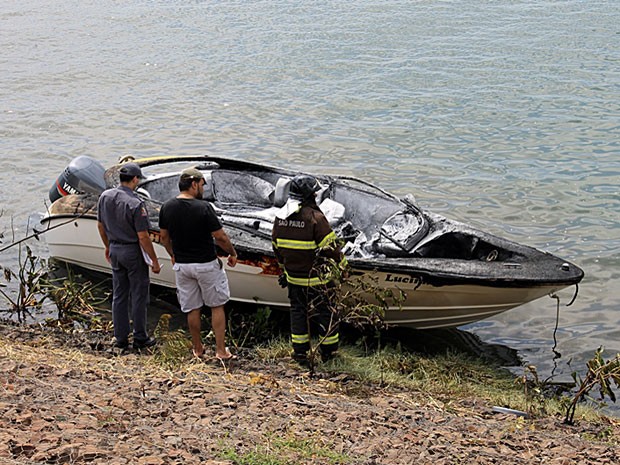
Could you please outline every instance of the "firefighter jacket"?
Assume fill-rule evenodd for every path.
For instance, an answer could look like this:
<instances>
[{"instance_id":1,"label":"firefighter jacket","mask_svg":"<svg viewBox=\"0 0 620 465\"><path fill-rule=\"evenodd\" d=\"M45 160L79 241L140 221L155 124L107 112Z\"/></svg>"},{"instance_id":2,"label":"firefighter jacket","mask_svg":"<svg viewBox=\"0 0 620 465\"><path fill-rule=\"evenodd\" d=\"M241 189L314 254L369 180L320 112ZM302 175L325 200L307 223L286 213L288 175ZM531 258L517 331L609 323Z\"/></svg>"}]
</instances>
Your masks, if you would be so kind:
<instances>
[{"instance_id":1,"label":"firefighter jacket","mask_svg":"<svg viewBox=\"0 0 620 465\"><path fill-rule=\"evenodd\" d=\"M272 243L275 254L278 261L284 269L288 283L303 286L314 286L326 284L334 279L334 265L344 268L347 264L346 259L340 250L339 241L336 235L332 230L326 218L317 205L313 204L302 204L297 211L284 219L276 217L272 233Z\"/></svg>"}]
</instances>

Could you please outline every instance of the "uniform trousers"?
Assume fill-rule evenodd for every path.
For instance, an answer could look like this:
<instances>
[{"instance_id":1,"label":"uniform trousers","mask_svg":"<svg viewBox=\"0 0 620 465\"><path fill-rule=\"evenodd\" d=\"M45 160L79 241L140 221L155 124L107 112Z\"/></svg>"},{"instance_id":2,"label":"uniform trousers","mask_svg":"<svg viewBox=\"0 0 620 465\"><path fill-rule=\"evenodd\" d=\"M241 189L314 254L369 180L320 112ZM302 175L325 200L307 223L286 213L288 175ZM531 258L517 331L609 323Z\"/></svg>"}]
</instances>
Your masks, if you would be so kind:
<instances>
[{"instance_id":1,"label":"uniform trousers","mask_svg":"<svg viewBox=\"0 0 620 465\"><path fill-rule=\"evenodd\" d=\"M144 341L148 340L147 325L147 308L149 300L149 271L148 266L145 262L139 244L120 244L110 243L110 258L112 267L113 285L113 292L112 311L115 339L122 342L126 341L131 330L130 317L133 321L133 331L134 341Z\"/></svg>"},{"instance_id":2,"label":"uniform trousers","mask_svg":"<svg viewBox=\"0 0 620 465\"><path fill-rule=\"evenodd\" d=\"M290 313L292 341L294 352L299 355L305 354L310 349L310 330L308 322L312 328L316 328L321 341L320 351L324 355L328 355L338 349L338 321L335 314L331 310L329 306L329 299L330 291L323 286L319 287L303 286L288 283L288 294L291 305Z\"/></svg>"}]
</instances>

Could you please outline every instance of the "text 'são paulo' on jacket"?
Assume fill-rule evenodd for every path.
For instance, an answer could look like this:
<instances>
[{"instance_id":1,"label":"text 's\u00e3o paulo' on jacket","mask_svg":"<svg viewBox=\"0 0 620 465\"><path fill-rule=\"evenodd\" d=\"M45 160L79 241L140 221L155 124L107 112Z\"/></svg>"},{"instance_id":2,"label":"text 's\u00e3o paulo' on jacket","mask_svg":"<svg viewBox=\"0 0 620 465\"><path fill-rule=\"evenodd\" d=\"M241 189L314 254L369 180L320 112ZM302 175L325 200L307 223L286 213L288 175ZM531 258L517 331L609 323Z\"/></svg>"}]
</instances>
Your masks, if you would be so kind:
<instances>
[{"instance_id":1,"label":"text 's\u00e3o paulo' on jacket","mask_svg":"<svg viewBox=\"0 0 620 465\"><path fill-rule=\"evenodd\" d=\"M280 264L282 264L289 283L301 286L314 286L326 284L338 276L334 274L334 265L344 269L347 264L346 259L341 251L338 238L331 228L326 218L316 204L304 205L292 205L292 213L284 218L276 217L272 233L272 239L273 249Z\"/></svg>"}]
</instances>

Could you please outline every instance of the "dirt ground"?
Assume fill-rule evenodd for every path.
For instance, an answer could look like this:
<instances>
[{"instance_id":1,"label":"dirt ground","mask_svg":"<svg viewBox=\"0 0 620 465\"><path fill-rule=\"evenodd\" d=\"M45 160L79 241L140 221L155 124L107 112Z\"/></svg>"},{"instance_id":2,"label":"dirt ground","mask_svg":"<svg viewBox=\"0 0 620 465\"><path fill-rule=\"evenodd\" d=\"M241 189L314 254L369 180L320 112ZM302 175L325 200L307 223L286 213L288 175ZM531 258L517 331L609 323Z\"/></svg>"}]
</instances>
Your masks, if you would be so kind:
<instances>
[{"instance_id":1,"label":"dirt ground","mask_svg":"<svg viewBox=\"0 0 620 465\"><path fill-rule=\"evenodd\" d=\"M323 373L311 379L306 371L286 360L268 363L246 355L225 367L217 360L203 362L191 361L175 371L165 371L147 354L131 353L119 355L85 334L68 334L46 328L26 328L0 325L0 463L7 464L135 464L146 465L173 464L395 464L620 464L620 424L614 418L592 423L579 420L575 426L562 425L560 418L526 419L507 414L492 413L490 404L478 399L438 400L421 393L362 385L344 375L329 377Z\"/></svg>"}]
</instances>

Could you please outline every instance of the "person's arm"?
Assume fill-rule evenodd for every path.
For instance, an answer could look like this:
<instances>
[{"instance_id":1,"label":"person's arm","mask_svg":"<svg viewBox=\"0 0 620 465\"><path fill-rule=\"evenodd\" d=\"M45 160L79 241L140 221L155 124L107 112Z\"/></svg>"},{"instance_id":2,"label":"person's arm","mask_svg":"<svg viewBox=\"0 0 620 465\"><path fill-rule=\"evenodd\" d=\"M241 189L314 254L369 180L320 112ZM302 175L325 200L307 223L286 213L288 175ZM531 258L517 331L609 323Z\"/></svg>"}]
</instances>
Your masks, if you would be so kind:
<instances>
[{"instance_id":1,"label":"person's arm","mask_svg":"<svg viewBox=\"0 0 620 465\"><path fill-rule=\"evenodd\" d=\"M237 264L237 255L235 250L228 236L222 228L212 232L212 235L216 243L224 252L228 254L228 258L227 262L228 266L233 267Z\"/></svg>"},{"instance_id":2,"label":"person's arm","mask_svg":"<svg viewBox=\"0 0 620 465\"><path fill-rule=\"evenodd\" d=\"M342 256L338 242L338 238L331 228L326 218L323 214L317 214L315 217L316 225L314 231L314 239L318 247L318 253L323 256L330 258L336 261L340 260Z\"/></svg>"},{"instance_id":3,"label":"person's arm","mask_svg":"<svg viewBox=\"0 0 620 465\"><path fill-rule=\"evenodd\" d=\"M160 242L163 247L164 247L171 258L171 261L174 266L175 263L174 253L173 250L172 245L172 241L169 233L167 229L160 229Z\"/></svg>"},{"instance_id":4,"label":"person's arm","mask_svg":"<svg viewBox=\"0 0 620 465\"><path fill-rule=\"evenodd\" d=\"M108 262L110 262L109 247L109 240L105 231L105 228L103 224L99 220L97 223L99 234L103 243L105 247L105 257Z\"/></svg>"},{"instance_id":5,"label":"person's arm","mask_svg":"<svg viewBox=\"0 0 620 465\"><path fill-rule=\"evenodd\" d=\"M326 218L323 214L320 214L315 217L316 221L315 236L315 241L318 246L318 254L334 261L343 277L348 277L348 263L344 255L341 250L340 244L340 240L331 228Z\"/></svg>"},{"instance_id":6,"label":"person's arm","mask_svg":"<svg viewBox=\"0 0 620 465\"><path fill-rule=\"evenodd\" d=\"M148 232L150 228L150 225L147 211L144 202L140 201L140 204L135 207L133 211L133 223L138 239L142 251L150 258L149 266L151 266L153 273L157 274L160 272L161 268L151 240Z\"/></svg>"},{"instance_id":7,"label":"person's arm","mask_svg":"<svg viewBox=\"0 0 620 465\"><path fill-rule=\"evenodd\" d=\"M275 225L273 226L271 239L272 237L272 249L275 255L276 259L281 267L283 266L282 263L283 261L279 250L277 246L277 236L278 236L276 227Z\"/></svg>"},{"instance_id":8,"label":"person's arm","mask_svg":"<svg viewBox=\"0 0 620 465\"><path fill-rule=\"evenodd\" d=\"M152 269L153 273L158 274L161 269L158 259L155 253L153 245L149 236L148 231L138 231L137 233L139 242L141 247L147 255L148 255L152 262Z\"/></svg>"}]
</instances>

